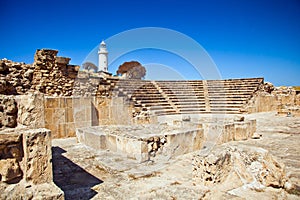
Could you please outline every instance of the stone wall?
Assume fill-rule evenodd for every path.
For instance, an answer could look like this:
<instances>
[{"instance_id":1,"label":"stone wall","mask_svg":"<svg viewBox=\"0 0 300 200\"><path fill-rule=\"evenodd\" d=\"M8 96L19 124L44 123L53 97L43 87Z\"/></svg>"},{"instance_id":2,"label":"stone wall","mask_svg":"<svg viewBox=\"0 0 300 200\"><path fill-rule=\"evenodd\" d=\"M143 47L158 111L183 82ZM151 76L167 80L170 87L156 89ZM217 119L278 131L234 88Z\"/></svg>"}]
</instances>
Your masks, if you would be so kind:
<instances>
[{"instance_id":1,"label":"stone wall","mask_svg":"<svg viewBox=\"0 0 300 200\"><path fill-rule=\"evenodd\" d=\"M273 92L274 95L276 95L278 104L277 107L277 112L279 115L292 116L300 116L300 94L297 94L295 90L291 87L277 87Z\"/></svg>"},{"instance_id":2,"label":"stone wall","mask_svg":"<svg viewBox=\"0 0 300 200\"><path fill-rule=\"evenodd\" d=\"M9 183L12 182L19 182L23 178L25 178L27 182L31 182L34 184L46 183L52 181L51 146L51 135L50 130L41 128L43 129L19 129L5 130L0 132L1 147L0 152L1 174L1 181ZM8 169L12 169L11 171Z\"/></svg>"},{"instance_id":3,"label":"stone wall","mask_svg":"<svg viewBox=\"0 0 300 200\"><path fill-rule=\"evenodd\" d=\"M44 111L45 113L44 104L44 95L42 94L29 94L27 95L18 95L14 96L15 99L17 103L18 111L18 115L17 119L18 125L23 126L25 126L29 128L44 128L45 126Z\"/></svg>"},{"instance_id":4,"label":"stone wall","mask_svg":"<svg viewBox=\"0 0 300 200\"><path fill-rule=\"evenodd\" d=\"M51 161L52 157L51 146L51 132L47 129L42 128L40 129L12 129L10 130L6 129L0 132L0 185L1 193L0 195L1 199L31 199L35 193L35 198L40 199L47 197L47 199L63 199L63 192L53 184L52 165ZM43 191L46 186L48 191Z\"/></svg>"},{"instance_id":5,"label":"stone wall","mask_svg":"<svg viewBox=\"0 0 300 200\"><path fill-rule=\"evenodd\" d=\"M31 94L29 95L0 95L0 129L10 128L14 128L18 126L20 127L35 128L40 128L45 127L44 118L44 94Z\"/></svg>"},{"instance_id":6,"label":"stone wall","mask_svg":"<svg viewBox=\"0 0 300 200\"><path fill-rule=\"evenodd\" d=\"M79 66L69 65L70 58L57 57L58 50L51 50L43 49L41 50L37 50L34 57L34 61L33 65L35 70L33 74L32 89L51 96L53 95L58 96L68 96L72 95L73 87L79 68Z\"/></svg>"},{"instance_id":7,"label":"stone wall","mask_svg":"<svg viewBox=\"0 0 300 200\"><path fill-rule=\"evenodd\" d=\"M13 96L8 96L0 95L0 129L3 128L13 128L17 126L17 117L18 109L17 104Z\"/></svg>"},{"instance_id":8,"label":"stone wall","mask_svg":"<svg viewBox=\"0 0 300 200\"><path fill-rule=\"evenodd\" d=\"M93 73L89 73L84 71L80 71L78 74L78 77L75 82L74 87L73 95L76 96L87 97L96 96L99 86L101 79L99 75L100 74Z\"/></svg>"},{"instance_id":9,"label":"stone wall","mask_svg":"<svg viewBox=\"0 0 300 200\"><path fill-rule=\"evenodd\" d=\"M0 60L0 94L12 95L33 93L33 92L37 91L44 94L52 96L68 96L72 95L74 83L78 73L80 67L73 65L69 65L70 58L58 57L56 56L58 51L54 50L42 49L36 51L34 58L34 63L30 65L30 64L15 62L5 59Z\"/></svg>"},{"instance_id":10,"label":"stone wall","mask_svg":"<svg viewBox=\"0 0 300 200\"><path fill-rule=\"evenodd\" d=\"M97 97L95 101L95 106L97 110L99 122L100 125L125 125L132 124L132 108L125 98L121 97L109 97L105 98L101 97Z\"/></svg>"},{"instance_id":11,"label":"stone wall","mask_svg":"<svg viewBox=\"0 0 300 200\"><path fill-rule=\"evenodd\" d=\"M1 61L0 59L0 94L23 94L27 92L31 87L31 83L32 81L34 68L32 65L18 62L14 62L6 59L2 59Z\"/></svg>"},{"instance_id":12,"label":"stone wall","mask_svg":"<svg viewBox=\"0 0 300 200\"><path fill-rule=\"evenodd\" d=\"M187 127L192 125L190 124L195 124L199 126L201 125L204 131L205 142L206 141L212 144L223 144L232 141L236 141L247 140L251 138L257 138L261 137L256 133L256 120L245 120L244 116L237 116L233 119L229 119L223 118L224 119L219 119L218 118L216 123L215 121L216 119L211 119L212 121L207 120L209 121L196 122L198 123L191 122L189 123L185 122L183 127Z\"/></svg>"},{"instance_id":13,"label":"stone wall","mask_svg":"<svg viewBox=\"0 0 300 200\"><path fill-rule=\"evenodd\" d=\"M95 110L93 103L94 98L90 97L81 98L77 97L46 97L44 106L45 108L44 116L45 120L45 127L51 130L53 134L53 138L59 138L74 137L76 128L92 126L93 122L96 126L98 123L97 113Z\"/></svg>"},{"instance_id":14,"label":"stone wall","mask_svg":"<svg viewBox=\"0 0 300 200\"><path fill-rule=\"evenodd\" d=\"M264 112L276 111L278 107L278 101L277 96L269 93L263 92L257 92L254 96L248 103L244 108L247 113L251 113Z\"/></svg>"},{"instance_id":15,"label":"stone wall","mask_svg":"<svg viewBox=\"0 0 300 200\"><path fill-rule=\"evenodd\" d=\"M94 125L99 125L99 116L98 111L95 106L95 98L91 97L47 97L42 94L30 94L26 95L0 95L0 130L17 127L26 128L47 128L51 130L54 138L74 137L76 128Z\"/></svg>"}]
</instances>

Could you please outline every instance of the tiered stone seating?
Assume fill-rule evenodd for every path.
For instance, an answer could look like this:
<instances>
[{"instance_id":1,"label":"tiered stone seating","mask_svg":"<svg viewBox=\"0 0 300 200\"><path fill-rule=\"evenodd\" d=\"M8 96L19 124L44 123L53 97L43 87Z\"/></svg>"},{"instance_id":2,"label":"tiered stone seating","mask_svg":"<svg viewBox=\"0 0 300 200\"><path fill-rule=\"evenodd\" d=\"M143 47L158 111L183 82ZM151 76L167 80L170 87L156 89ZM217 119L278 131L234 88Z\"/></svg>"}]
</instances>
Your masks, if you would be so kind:
<instances>
[{"instance_id":1,"label":"tiered stone seating","mask_svg":"<svg viewBox=\"0 0 300 200\"><path fill-rule=\"evenodd\" d=\"M178 112L182 114L185 113L206 112L205 98L204 95L203 85L202 81L156 81L157 84L161 90L162 93L166 94L167 98L171 101L172 101Z\"/></svg>"},{"instance_id":2,"label":"tiered stone seating","mask_svg":"<svg viewBox=\"0 0 300 200\"><path fill-rule=\"evenodd\" d=\"M161 93L155 86L152 82L148 82L142 86L138 87L134 92L131 97L131 100L137 101L136 102L135 106L142 105L142 107L154 112L154 113L159 115L166 114L175 113L175 109L170 104L167 100L167 99L163 97Z\"/></svg>"},{"instance_id":3,"label":"tiered stone seating","mask_svg":"<svg viewBox=\"0 0 300 200\"><path fill-rule=\"evenodd\" d=\"M208 80L207 83L208 95L211 113L227 113L229 114L240 113L243 105L247 103L254 93L259 87L259 85L263 83L263 78L253 78L251 79L240 79L218 80Z\"/></svg>"},{"instance_id":4,"label":"tiered stone seating","mask_svg":"<svg viewBox=\"0 0 300 200\"><path fill-rule=\"evenodd\" d=\"M188 114L197 113L201 114L208 113L218 113L237 114L242 112L241 109L248 101L263 82L263 78L236 79L222 80L214 80L172 81L151 81L133 80L113 78L106 78L103 83L108 89L111 96L122 96L127 97L128 100L133 102L135 108L146 111L147 109L157 115L178 114Z\"/></svg>"},{"instance_id":5,"label":"tiered stone seating","mask_svg":"<svg viewBox=\"0 0 300 200\"><path fill-rule=\"evenodd\" d=\"M128 100L133 102L134 106L137 110L151 111L158 115L160 115L176 113L174 107L169 104L165 97L162 96L161 92L159 92L155 85L150 81L135 80L121 79L110 79L105 80L110 83L111 96L124 96L128 98Z\"/></svg>"}]
</instances>

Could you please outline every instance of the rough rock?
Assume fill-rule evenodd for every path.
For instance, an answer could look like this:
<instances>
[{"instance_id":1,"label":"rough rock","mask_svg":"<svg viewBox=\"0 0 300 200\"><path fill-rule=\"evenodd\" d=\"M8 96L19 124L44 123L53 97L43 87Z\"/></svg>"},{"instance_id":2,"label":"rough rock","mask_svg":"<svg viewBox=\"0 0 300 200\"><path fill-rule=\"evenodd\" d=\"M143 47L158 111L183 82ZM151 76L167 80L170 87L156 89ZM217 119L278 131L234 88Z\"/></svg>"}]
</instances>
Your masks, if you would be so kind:
<instances>
[{"instance_id":1,"label":"rough rock","mask_svg":"<svg viewBox=\"0 0 300 200\"><path fill-rule=\"evenodd\" d=\"M285 168L283 164L277 162L269 153L266 149L252 147L241 145L236 146L227 144L216 148L208 155L203 157L199 155L194 156L193 161L193 166L194 180L196 184L212 185L220 184L227 185L226 191L243 186L256 190L260 190L266 187L283 188L286 181Z\"/></svg>"},{"instance_id":2,"label":"rough rock","mask_svg":"<svg viewBox=\"0 0 300 200\"><path fill-rule=\"evenodd\" d=\"M51 139L50 130L44 129L33 129L24 132L23 137L24 145L23 143L24 149L24 157L26 165L24 170L25 176L27 182L32 182L33 184L37 184L48 183L52 181L52 166L51 161L52 157L51 148Z\"/></svg>"},{"instance_id":3,"label":"rough rock","mask_svg":"<svg viewBox=\"0 0 300 200\"><path fill-rule=\"evenodd\" d=\"M72 95L74 83L78 73L79 67L74 65L69 65L70 58L58 57L55 55L59 52L55 50L44 49L36 51L33 64L27 64L18 62L14 62L9 60L3 59L0 62L0 94L12 95L13 94L26 94L31 93L35 91L49 95L64 96L68 96Z\"/></svg>"},{"instance_id":4,"label":"rough rock","mask_svg":"<svg viewBox=\"0 0 300 200\"><path fill-rule=\"evenodd\" d=\"M20 168L19 163L13 158L9 158L11 159L1 160L0 161L0 181L7 182L9 182L21 176L22 176L22 172Z\"/></svg>"},{"instance_id":5,"label":"rough rock","mask_svg":"<svg viewBox=\"0 0 300 200\"><path fill-rule=\"evenodd\" d=\"M41 128L42 129L32 129L17 128L13 129L5 129L0 132L0 199L64 199L64 193L53 183L52 166L52 162L51 139L50 130Z\"/></svg>"},{"instance_id":6,"label":"rough rock","mask_svg":"<svg viewBox=\"0 0 300 200\"><path fill-rule=\"evenodd\" d=\"M3 199L11 200L20 199L27 199L38 200L42 199L51 200L62 200L64 199L64 195L63 191L58 188L54 183L47 183L35 185L31 185L26 182L22 181L20 183L8 186L3 183L0 183L0 192L1 190L0 198Z\"/></svg>"},{"instance_id":7,"label":"rough rock","mask_svg":"<svg viewBox=\"0 0 300 200\"><path fill-rule=\"evenodd\" d=\"M14 96L7 96L1 95L0 98L0 128L5 127L13 128L17 126L17 110L18 112L17 104L14 98Z\"/></svg>"},{"instance_id":8,"label":"rough rock","mask_svg":"<svg viewBox=\"0 0 300 200\"><path fill-rule=\"evenodd\" d=\"M256 132L252 135L252 137L250 138L255 139L260 139L262 135Z\"/></svg>"},{"instance_id":9,"label":"rough rock","mask_svg":"<svg viewBox=\"0 0 300 200\"><path fill-rule=\"evenodd\" d=\"M269 82L265 82L263 86L263 90L268 93L271 93L275 88L273 84Z\"/></svg>"},{"instance_id":10,"label":"rough rock","mask_svg":"<svg viewBox=\"0 0 300 200\"><path fill-rule=\"evenodd\" d=\"M242 122L246 119L245 118L244 116L243 116L238 115L234 116L234 121L237 122Z\"/></svg>"},{"instance_id":11,"label":"rough rock","mask_svg":"<svg viewBox=\"0 0 300 200\"><path fill-rule=\"evenodd\" d=\"M44 107L44 95L42 94L31 94L27 95L17 96L16 99L18 106L18 117L17 119L18 123L32 128L40 128L45 127L44 112L45 114Z\"/></svg>"}]
</instances>

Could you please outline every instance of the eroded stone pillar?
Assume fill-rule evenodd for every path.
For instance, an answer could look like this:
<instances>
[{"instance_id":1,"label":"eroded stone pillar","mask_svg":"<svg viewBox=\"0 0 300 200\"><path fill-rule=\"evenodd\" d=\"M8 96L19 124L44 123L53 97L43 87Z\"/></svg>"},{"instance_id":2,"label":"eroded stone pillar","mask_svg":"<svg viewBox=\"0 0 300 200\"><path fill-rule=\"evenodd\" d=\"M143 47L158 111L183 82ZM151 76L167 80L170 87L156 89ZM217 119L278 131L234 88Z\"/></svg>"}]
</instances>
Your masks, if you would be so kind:
<instances>
[{"instance_id":1,"label":"eroded stone pillar","mask_svg":"<svg viewBox=\"0 0 300 200\"><path fill-rule=\"evenodd\" d=\"M24 173L26 181L34 184L51 183L53 178L52 173L52 165L51 161L52 157L51 146L51 134L50 130L43 128L38 129L33 129L24 131L23 138L24 160Z\"/></svg>"}]
</instances>

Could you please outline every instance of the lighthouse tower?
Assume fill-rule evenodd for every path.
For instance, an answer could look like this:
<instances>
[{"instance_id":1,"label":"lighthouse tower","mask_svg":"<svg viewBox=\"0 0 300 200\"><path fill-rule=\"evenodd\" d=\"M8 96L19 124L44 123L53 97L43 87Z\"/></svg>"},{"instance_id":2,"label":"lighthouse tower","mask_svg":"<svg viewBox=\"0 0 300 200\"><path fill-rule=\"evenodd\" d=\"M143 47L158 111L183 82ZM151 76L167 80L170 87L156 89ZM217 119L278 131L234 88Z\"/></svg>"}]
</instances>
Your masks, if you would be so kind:
<instances>
[{"instance_id":1,"label":"lighthouse tower","mask_svg":"<svg viewBox=\"0 0 300 200\"><path fill-rule=\"evenodd\" d=\"M106 48L106 45L104 41L103 40L100 44L98 54L98 67L99 71L109 72L108 71L108 52Z\"/></svg>"}]
</instances>

